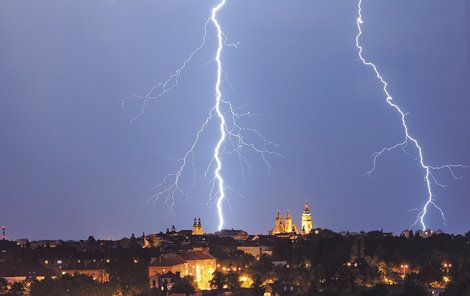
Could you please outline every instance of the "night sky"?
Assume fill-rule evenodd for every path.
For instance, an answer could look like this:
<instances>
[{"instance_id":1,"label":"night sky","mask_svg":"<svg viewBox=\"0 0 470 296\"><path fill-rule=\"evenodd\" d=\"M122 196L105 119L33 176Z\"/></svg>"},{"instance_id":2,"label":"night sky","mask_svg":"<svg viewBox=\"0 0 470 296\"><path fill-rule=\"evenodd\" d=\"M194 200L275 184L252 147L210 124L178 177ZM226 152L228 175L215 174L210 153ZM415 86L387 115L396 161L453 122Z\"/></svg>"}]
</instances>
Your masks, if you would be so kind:
<instances>
[{"instance_id":1,"label":"night sky","mask_svg":"<svg viewBox=\"0 0 470 296\"><path fill-rule=\"evenodd\" d=\"M215 37L211 30L209 42L181 76L179 87L161 100L152 102L139 120L129 123L140 107L139 101L129 101L126 111L121 109L122 98L137 93L141 94L176 70L201 40L204 24L214 1L178 0L55 0L39 1L5 0L0 3L0 224L6 224L11 238L49 238L78 239L93 235L100 238L119 238L134 233L154 233L176 224L176 229L190 229L194 217L201 217L206 231L215 231L217 226L216 206L208 202L209 182L202 177L218 134L213 124L197 149L196 182L193 197L177 199L173 215L162 202L148 202L154 187L177 165L169 157L181 157L190 145L196 131L214 100L215 64L207 63L215 52ZM356 33L356 1L264 0L229 0L218 18L230 41L240 41L239 48L224 48L223 65L233 89L224 82L223 91L238 106L247 104L249 110L262 115L245 122L249 126L258 128L269 139L279 144L276 149L284 158L271 158L271 174L255 154L246 154L252 165L251 175L243 177L236 158L225 154L223 174L228 185L242 193L245 197L230 196L230 206L225 203L226 227L246 230L252 233L266 233L273 225L276 212L290 209L298 225L305 198L310 202L315 227L354 231L380 229L397 232L410 227L426 197L423 173L416 161L416 150L410 145L405 153L399 150L386 154L379 162L372 178L363 175L371 166L371 154L385 146L393 145L404 139L399 116L390 109L373 73L358 60L354 40ZM365 0L363 4L364 32L361 41L367 58L375 62L390 85L390 90L396 102L407 112L411 133L421 142L427 162L432 165L451 163L470 164L470 4L465 0L448 1L426 0L407 1ZM426 220L431 228L460 233L470 229L470 169L455 170L463 179L454 181L447 172L437 174L446 189L434 186L437 201L446 213L447 225L443 224L438 211L431 210ZM187 174L186 185L191 186L191 176Z\"/></svg>"}]
</instances>

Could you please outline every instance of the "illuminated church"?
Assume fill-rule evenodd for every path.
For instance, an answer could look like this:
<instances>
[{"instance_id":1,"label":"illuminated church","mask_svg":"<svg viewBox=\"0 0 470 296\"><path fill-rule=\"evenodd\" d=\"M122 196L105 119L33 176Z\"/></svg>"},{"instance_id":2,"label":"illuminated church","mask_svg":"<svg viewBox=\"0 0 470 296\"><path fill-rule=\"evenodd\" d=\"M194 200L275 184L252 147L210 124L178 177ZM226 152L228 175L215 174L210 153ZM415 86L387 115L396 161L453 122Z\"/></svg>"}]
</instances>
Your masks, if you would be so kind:
<instances>
[{"instance_id":1,"label":"illuminated church","mask_svg":"<svg viewBox=\"0 0 470 296\"><path fill-rule=\"evenodd\" d=\"M275 219L275 223L274 227L270 232L270 234L275 235L288 235L299 234L306 235L311 233L313 227L312 218L307 201L306 201L304 205L304 209L301 216L301 232L299 232L297 225L293 223L291 214L289 210L286 213L284 220L283 220L279 211L278 211L277 215Z\"/></svg>"},{"instance_id":2,"label":"illuminated church","mask_svg":"<svg viewBox=\"0 0 470 296\"><path fill-rule=\"evenodd\" d=\"M203 227L201 222L201 218L196 219L195 217L192 229L192 235L202 235L204 234Z\"/></svg>"}]
</instances>

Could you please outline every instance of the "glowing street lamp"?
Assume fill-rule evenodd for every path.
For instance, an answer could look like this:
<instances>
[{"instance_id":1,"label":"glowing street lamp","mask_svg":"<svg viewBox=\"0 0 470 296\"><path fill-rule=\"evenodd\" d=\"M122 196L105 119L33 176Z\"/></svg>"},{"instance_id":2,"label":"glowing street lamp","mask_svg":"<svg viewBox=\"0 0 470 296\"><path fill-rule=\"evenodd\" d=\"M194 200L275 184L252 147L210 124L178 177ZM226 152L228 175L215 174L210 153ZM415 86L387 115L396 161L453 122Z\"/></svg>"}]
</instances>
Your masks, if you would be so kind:
<instances>
[{"instance_id":1,"label":"glowing street lamp","mask_svg":"<svg viewBox=\"0 0 470 296\"><path fill-rule=\"evenodd\" d=\"M452 266L452 264L450 263L444 262L442 265L448 275L450 269Z\"/></svg>"},{"instance_id":2,"label":"glowing street lamp","mask_svg":"<svg viewBox=\"0 0 470 296\"><path fill-rule=\"evenodd\" d=\"M401 266L400 264L400 268L402 269L403 278L407 273L409 268L409 265L407 264L403 264Z\"/></svg>"}]
</instances>

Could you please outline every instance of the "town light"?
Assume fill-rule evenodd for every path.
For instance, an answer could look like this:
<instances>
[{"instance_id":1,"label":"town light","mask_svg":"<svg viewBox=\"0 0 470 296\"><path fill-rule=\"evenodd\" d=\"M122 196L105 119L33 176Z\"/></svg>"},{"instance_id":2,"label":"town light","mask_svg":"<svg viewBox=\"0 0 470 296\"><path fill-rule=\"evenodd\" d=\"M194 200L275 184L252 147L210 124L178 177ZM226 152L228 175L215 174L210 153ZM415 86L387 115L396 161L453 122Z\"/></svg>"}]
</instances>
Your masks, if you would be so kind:
<instances>
[{"instance_id":1,"label":"town light","mask_svg":"<svg viewBox=\"0 0 470 296\"><path fill-rule=\"evenodd\" d=\"M239 281L241 285L241 287L248 288L250 288L253 284L253 280L247 275L242 275L239 277Z\"/></svg>"},{"instance_id":2,"label":"town light","mask_svg":"<svg viewBox=\"0 0 470 296\"><path fill-rule=\"evenodd\" d=\"M449 271L452 266L452 264L450 263L444 262L442 265L446 272L447 273L449 273Z\"/></svg>"},{"instance_id":3,"label":"town light","mask_svg":"<svg viewBox=\"0 0 470 296\"><path fill-rule=\"evenodd\" d=\"M407 273L408 268L409 270L409 265L407 264L401 264L400 266L402 270L403 276L404 277Z\"/></svg>"}]
</instances>

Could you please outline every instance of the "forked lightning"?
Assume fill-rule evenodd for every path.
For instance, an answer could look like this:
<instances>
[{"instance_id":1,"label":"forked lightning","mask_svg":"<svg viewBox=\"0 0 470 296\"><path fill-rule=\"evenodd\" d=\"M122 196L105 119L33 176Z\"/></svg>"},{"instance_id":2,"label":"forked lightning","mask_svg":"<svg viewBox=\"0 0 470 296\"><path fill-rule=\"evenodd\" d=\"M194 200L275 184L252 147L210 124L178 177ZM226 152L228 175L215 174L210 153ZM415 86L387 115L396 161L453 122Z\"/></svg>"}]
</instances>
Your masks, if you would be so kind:
<instances>
[{"instance_id":1,"label":"forked lightning","mask_svg":"<svg viewBox=\"0 0 470 296\"><path fill-rule=\"evenodd\" d=\"M455 174L454 169L467 167L466 165L458 164L448 164L440 166L430 166L425 160L422 147L414 136L412 136L407 123L407 113L403 112L401 108L395 103L388 89L388 84L379 71L376 65L363 57L363 48L360 42L360 38L362 34L362 26L364 22L362 15L362 0L359 0L357 7L357 17L356 21L358 33L355 38L355 41L359 57L363 64L371 68L380 82L388 105L397 112L400 117L402 127L404 131L404 138L401 142L389 147L386 147L379 151L373 154L373 163L372 168L366 173L370 176L374 171L376 167L377 161L384 153L399 148L404 149L410 142L416 147L418 154L417 160L424 173L424 181L426 186L427 196L424 206L420 209L417 217L412 226L413 226L419 222L423 230L427 229L425 219L430 206L434 207L439 211L444 222L445 223L446 218L444 212L436 203L432 187L432 183L433 183L444 188L446 186L439 182L433 174L433 171L448 169L451 175L455 179L461 179Z\"/></svg>"},{"instance_id":2,"label":"forked lightning","mask_svg":"<svg viewBox=\"0 0 470 296\"><path fill-rule=\"evenodd\" d=\"M204 174L210 181L209 203L212 199L216 203L219 230L224 228L224 213L223 209L224 203L227 199L227 190L240 195L236 190L227 186L223 176L223 152L234 153L238 158L243 173L251 168L247 159L243 154L244 150L250 150L258 154L264 162L269 173L270 167L268 160L268 156L281 156L268 148L276 145L265 138L258 129L243 127L239 121L255 115L245 110L245 106L236 108L222 92L222 75L224 75L222 59L223 48L228 46L237 47L236 43L230 44L226 42L227 38L218 19L219 12L226 5L227 0L220 0L211 10L211 14L204 24L204 31L201 43L191 52L180 67L163 82L156 84L144 95L133 95L122 100L124 109L129 99L135 99L141 102L140 112L130 120L133 122L143 115L146 108L151 101L159 99L168 94L178 86L182 73L188 66L196 54L205 46L209 39L209 25L212 24L216 34L216 49L213 59L209 62L214 62L216 66L216 80L214 88L215 97L214 102L201 126L199 127L191 144L182 158L178 159L178 165L175 171L166 175L161 183L155 187L156 193L151 197L155 200L162 200L169 206L171 214L175 205L175 200L178 195L190 196L195 178L189 192L186 188L183 176L184 172L189 169L195 170L195 151L201 136L212 121L217 120L219 135L215 143L211 159ZM258 145L248 139L254 136L258 138Z\"/></svg>"}]
</instances>

